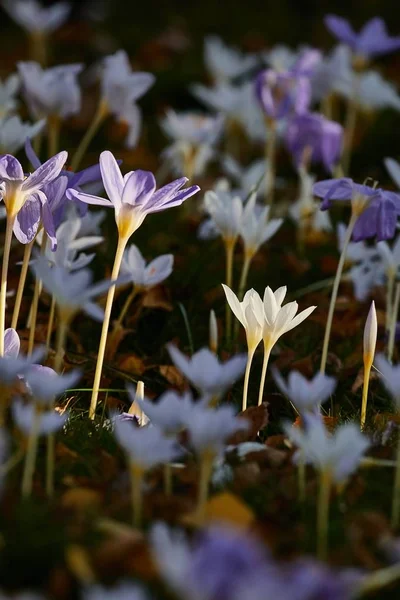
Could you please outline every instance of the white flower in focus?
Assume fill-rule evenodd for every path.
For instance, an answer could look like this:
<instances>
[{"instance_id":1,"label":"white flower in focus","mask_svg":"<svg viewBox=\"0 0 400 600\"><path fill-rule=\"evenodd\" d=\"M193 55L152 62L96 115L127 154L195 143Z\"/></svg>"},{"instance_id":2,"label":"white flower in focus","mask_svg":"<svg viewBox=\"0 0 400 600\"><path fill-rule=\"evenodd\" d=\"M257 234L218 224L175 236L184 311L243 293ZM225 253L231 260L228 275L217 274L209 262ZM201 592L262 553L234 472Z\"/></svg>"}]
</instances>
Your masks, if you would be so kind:
<instances>
[{"instance_id":1,"label":"white flower in focus","mask_svg":"<svg viewBox=\"0 0 400 600\"><path fill-rule=\"evenodd\" d=\"M247 342L249 352L254 351L260 342L263 336L264 319L264 314L263 303L258 293L253 289L247 291L241 303L232 290L224 284L222 284L229 306L236 317L245 329Z\"/></svg>"},{"instance_id":2,"label":"white flower in focus","mask_svg":"<svg viewBox=\"0 0 400 600\"><path fill-rule=\"evenodd\" d=\"M83 64L75 64L65 65L44 69L36 62L31 61L18 63L18 70L21 78L23 93L31 113L34 118L57 117L63 119L80 112L81 107L81 93L77 78L79 74L83 69Z\"/></svg>"},{"instance_id":3,"label":"white flower in focus","mask_svg":"<svg viewBox=\"0 0 400 600\"><path fill-rule=\"evenodd\" d=\"M14 115L0 119L0 154L16 154L24 145L27 138L34 139L38 133L42 131L45 124L45 120L42 120L34 124L24 123L18 115Z\"/></svg>"},{"instance_id":4,"label":"white flower in focus","mask_svg":"<svg viewBox=\"0 0 400 600\"><path fill-rule=\"evenodd\" d=\"M236 48L230 47L225 44L222 39L214 35L209 35L205 37L204 52L204 57L207 70L216 82L227 82L254 69L258 62L258 58L253 55L246 55Z\"/></svg>"},{"instance_id":5,"label":"white flower in focus","mask_svg":"<svg viewBox=\"0 0 400 600\"><path fill-rule=\"evenodd\" d=\"M132 244L125 250L122 261L121 268L121 274L126 275L135 286L139 288L148 289L157 285L166 279L172 273L174 257L170 254L162 255L151 261L147 265L140 251L136 245Z\"/></svg>"},{"instance_id":6,"label":"white flower in focus","mask_svg":"<svg viewBox=\"0 0 400 600\"><path fill-rule=\"evenodd\" d=\"M58 2L50 6L44 7L41 3L36 0L3 0L2 4L4 8L17 24L24 28L27 31L31 33L51 33L63 25L66 21L71 10L71 4L67 2Z\"/></svg>"},{"instance_id":7,"label":"white flower in focus","mask_svg":"<svg viewBox=\"0 0 400 600\"><path fill-rule=\"evenodd\" d=\"M16 110L17 106L16 94L18 93L20 85L20 77L16 74L12 74L6 79L4 81L0 80L0 118L2 119L12 113Z\"/></svg>"},{"instance_id":8,"label":"white flower in focus","mask_svg":"<svg viewBox=\"0 0 400 600\"><path fill-rule=\"evenodd\" d=\"M334 378L318 372L311 380L306 378L299 372L294 370L290 372L286 382L277 369L273 367L272 374L275 382L283 394L288 397L300 414L319 410L321 405L333 394L338 381Z\"/></svg>"},{"instance_id":9,"label":"white flower in focus","mask_svg":"<svg viewBox=\"0 0 400 600\"><path fill-rule=\"evenodd\" d=\"M304 430L287 424L284 428L289 439L298 447L302 457L307 463L311 463L317 470L329 472L336 483L341 483L351 475L357 468L364 454L370 445L368 438L360 432L360 427L352 423L347 423L338 427L332 435L328 432L320 416L309 414L303 418L306 420Z\"/></svg>"},{"instance_id":10,"label":"white flower in focus","mask_svg":"<svg viewBox=\"0 0 400 600\"><path fill-rule=\"evenodd\" d=\"M221 363L216 355L207 348L203 348L197 352L190 358L188 358L170 343L167 347L171 358L174 364L196 389L200 391L204 396L211 398L218 398L225 394L228 389L242 376L245 370L247 358L245 355L236 355L224 363Z\"/></svg>"}]
</instances>

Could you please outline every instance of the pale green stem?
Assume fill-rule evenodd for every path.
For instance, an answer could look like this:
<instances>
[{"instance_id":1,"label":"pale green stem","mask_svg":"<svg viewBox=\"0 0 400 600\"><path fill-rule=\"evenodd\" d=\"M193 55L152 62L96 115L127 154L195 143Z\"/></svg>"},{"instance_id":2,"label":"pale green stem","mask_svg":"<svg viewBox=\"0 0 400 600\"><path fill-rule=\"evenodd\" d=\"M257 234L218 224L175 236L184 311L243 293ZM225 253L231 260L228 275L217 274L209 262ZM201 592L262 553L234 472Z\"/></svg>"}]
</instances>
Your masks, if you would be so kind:
<instances>
[{"instance_id":1,"label":"pale green stem","mask_svg":"<svg viewBox=\"0 0 400 600\"><path fill-rule=\"evenodd\" d=\"M30 48L30 54L31 60L40 64L44 68L47 63L47 52L48 48L47 39L47 35L39 30L35 32L30 32L29 36Z\"/></svg>"},{"instance_id":2,"label":"pale green stem","mask_svg":"<svg viewBox=\"0 0 400 600\"><path fill-rule=\"evenodd\" d=\"M396 276L396 271L390 267L387 272L386 300L386 308L385 323L385 327L386 331L389 331L392 317L393 309L393 300L394 284Z\"/></svg>"},{"instance_id":3,"label":"pale green stem","mask_svg":"<svg viewBox=\"0 0 400 600\"><path fill-rule=\"evenodd\" d=\"M39 431L40 429L41 413L36 404L34 407L34 413L32 425L29 434L24 468L22 482L22 495L27 498L31 495L37 452Z\"/></svg>"},{"instance_id":4,"label":"pale green stem","mask_svg":"<svg viewBox=\"0 0 400 600\"><path fill-rule=\"evenodd\" d=\"M49 316L47 328L46 341L46 351L48 351L50 347L51 338L54 321L55 312L56 300L53 294L51 301L50 311Z\"/></svg>"},{"instance_id":5,"label":"pale green stem","mask_svg":"<svg viewBox=\"0 0 400 600\"><path fill-rule=\"evenodd\" d=\"M61 372L62 363L65 352L66 340L68 327L71 320L65 316L61 310L59 312L57 335L56 350L53 367L56 372L59 373Z\"/></svg>"},{"instance_id":6,"label":"pale green stem","mask_svg":"<svg viewBox=\"0 0 400 600\"><path fill-rule=\"evenodd\" d=\"M143 498L142 494L143 476L143 470L138 466L131 462L130 467L131 489L132 513L132 523L134 527L139 528L142 523L142 518Z\"/></svg>"},{"instance_id":7,"label":"pale green stem","mask_svg":"<svg viewBox=\"0 0 400 600\"><path fill-rule=\"evenodd\" d=\"M91 123L80 143L71 161L71 169L74 173L78 168L88 148L90 143L97 132L99 128L109 113L108 105L105 101L101 99L98 106L97 110Z\"/></svg>"},{"instance_id":8,"label":"pale green stem","mask_svg":"<svg viewBox=\"0 0 400 600\"><path fill-rule=\"evenodd\" d=\"M18 322L21 305L26 281L27 274L33 246L34 244L34 239L30 243L25 245L24 249L24 253L20 276L18 286L14 307L11 325L12 329L17 329Z\"/></svg>"},{"instance_id":9,"label":"pale green stem","mask_svg":"<svg viewBox=\"0 0 400 600\"><path fill-rule=\"evenodd\" d=\"M396 529L399 525L400 517L400 436L398 436L396 457L395 478L392 500L392 511L391 522L392 528Z\"/></svg>"},{"instance_id":10,"label":"pale green stem","mask_svg":"<svg viewBox=\"0 0 400 600\"><path fill-rule=\"evenodd\" d=\"M275 120L271 120L269 123L268 133L266 145L267 176L267 184L269 184L269 189L267 197L267 205L272 206L274 198L275 187L276 169L276 156L277 134L277 125Z\"/></svg>"},{"instance_id":11,"label":"pale green stem","mask_svg":"<svg viewBox=\"0 0 400 600\"><path fill-rule=\"evenodd\" d=\"M228 239L224 240L226 255L226 275L225 277L227 286L232 288L233 267L234 247L235 249L236 240ZM225 321L226 325L226 333L225 331L227 345L229 343L231 338L232 320L232 313L230 307L228 303L226 303L226 317Z\"/></svg>"},{"instance_id":12,"label":"pale green stem","mask_svg":"<svg viewBox=\"0 0 400 600\"><path fill-rule=\"evenodd\" d=\"M103 324L100 341L92 394L89 415L91 419L95 418L99 390L107 340L108 331L115 292L115 285L112 285L109 289L106 302ZM118 278L124 251L128 240L128 238L119 236L111 278L112 282Z\"/></svg>"},{"instance_id":13,"label":"pale green stem","mask_svg":"<svg viewBox=\"0 0 400 600\"><path fill-rule=\"evenodd\" d=\"M140 288L135 286L131 292L127 297L119 316L115 323L115 329L117 329L121 326L129 308L132 302L138 294L140 290Z\"/></svg>"},{"instance_id":14,"label":"pale green stem","mask_svg":"<svg viewBox=\"0 0 400 600\"><path fill-rule=\"evenodd\" d=\"M357 98L360 82L360 78L359 74L355 74L354 79L352 95L348 100L347 112L346 117L344 134L343 149L342 162L343 176L347 176L349 170L356 123L357 115Z\"/></svg>"},{"instance_id":15,"label":"pale green stem","mask_svg":"<svg viewBox=\"0 0 400 600\"><path fill-rule=\"evenodd\" d=\"M265 384L266 373L272 347L270 344L264 343L264 354L260 384L259 390L258 405L261 405L263 400L263 396Z\"/></svg>"},{"instance_id":16,"label":"pale green stem","mask_svg":"<svg viewBox=\"0 0 400 600\"><path fill-rule=\"evenodd\" d=\"M361 412L360 427L362 431L365 426L367 409L367 405L369 385L370 375L372 364L372 360L364 366L364 377L363 386L362 401Z\"/></svg>"},{"instance_id":17,"label":"pale green stem","mask_svg":"<svg viewBox=\"0 0 400 600\"><path fill-rule=\"evenodd\" d=\"M61 123L61 119L56 115L49 117L47 121L47 131L48 153L48 158L53 157L57 153L59 146L59 140Z\"/></svg>"},{"instance_id":18,"label":"pale green stem","mask_svg":"<svg viewBox=\"0 0 400 600\"><path fill-rule=\"evenodd\" d=\"M388 351L388 359L390 363L392 363L395 341L396 328L397 322L397 318L399 310L400 298L400 282L396 284L395 292L395 296L393 305L390 326L389 330Z\"/></svg>"},{"instance_id":19,"label":"pale green stem","mask_svg":"<svg viewBox=\"0 0 400 600\"><path fill-rule=\"evenodd\" d=\"M329 516L329 509L330 495L332 482L330 470L326 469L320 472L320 484L317 509L317 557L321 560L326 560L328 551L328 538Z\"/></svg>"},{"instance_id":20,"label":"pale green stem","mask_svg":"<svg viewBox=\"0 0 400 600\"><path fill-rule=\"evenodd\" d=\"M357 597L366 596L370 596L371 593L381 589L391 584L400 578L400 563L396 563L396 564L376 570L372 573L364 576L357 589Z\"/></svg>"},{"instance_id":21,"label":"pale green stem","mask_svg":"<svg viewBox=\"0 0 400 600\"><path fill-rule=\"evenodd\" d=\"M206 511L206 507L208 499L209 487L213 466L214 456L213 452L204 451L200 458L200 474L197 505L197 514L200 524L204 522Z\"/></svg>"},{"instance_id":22,"label":"pale green stem","mask_svg":"<svg viewBox=\"0 0 400 600\"><path fill-rule=\"evenodd\" d=\"M325 373L328 351L331 330L335 306L340 282L345 262L347 249L350 242L354 227L358 217L358 215L352 214L349 224L347 228L344 240L343 247L340 257L336 273L331 296L329 309L324 337L322 354L320 368L320 373Z\"/></svg>"},{"instance_id":23,"label":"pale green stem","mask_svg":"<svg viewBox=\"0 0 400 600\"><path fill-rule=\"evenodd\" d=\"M23 457L24 455L24 451L21 445L20 448L3 463L0 467L0 475L1 477L5 477L12 469L16 467Z\"/></svg>"},{"instance_id":24,"label":"pale green stem","mask_svg":"<svg viewBox=\"0 0 400 600\"><path fill-rule=\"evenodd\" d=\"M251 349L253 350L248 349L248 354L246 368L245 372L243 392L242 405L242 411L245 411L247 407L247 400L249 380L251 366L253 359L255 351L255 348Z\"/></svg>"},{"instance_id":25,"label":"pale green stem","mask_svg":"<svg viewBox=\"0 0 400 600\"><path fill-rule=\"evenodd\" d=\"M8 269L10 254L14 223L15 221L15 216L7 216L5 238L3 252L3 257L1 277L0 302L0 356L4 356L4 344L5 322L6 302Z\"/></svg>"},{"instance_id":26,"label":"pale green stem","mask_svg":"<svg viewBox=\"0 0 400 600\"><path fill-rule=\"evenodd\" d=\"M28 346L28 356L31 356L33 351L38 309L40 293L42 288L41 281L38 277L35 281L34 293L32 303L29 335ZM45 253L47 241L47 237L43 231L43 236L41 246L41 252L42 256Z\"/></svg>"}]
</instances>

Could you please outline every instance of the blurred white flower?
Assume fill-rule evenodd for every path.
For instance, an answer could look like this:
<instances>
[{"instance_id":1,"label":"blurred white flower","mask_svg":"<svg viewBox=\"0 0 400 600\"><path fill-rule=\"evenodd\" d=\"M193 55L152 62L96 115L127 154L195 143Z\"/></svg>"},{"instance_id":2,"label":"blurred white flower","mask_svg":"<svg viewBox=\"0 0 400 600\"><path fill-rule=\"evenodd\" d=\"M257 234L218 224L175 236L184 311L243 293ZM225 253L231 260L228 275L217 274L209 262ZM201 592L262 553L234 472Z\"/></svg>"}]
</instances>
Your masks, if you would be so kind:
<instances>
[{"instance_id":1,"label":"blurred white flower","mask_svg":"<svg viewBox=\"0 0 400 600\"><path fill-rule=\"evenodd\" d=\"M59 375L52 369L48 367L40 365L32 365L25 374L24 379L28 390L35 402L46 405L54 402L55 398L62 394L68 389L72 387L78 382L81 377L81 372L76 369L64 375Z\"/></svg>"},{"instance_id":2,"label":"blurred white flower","mask_svg":"<svg viewBox=\"0 0 400 600\"><path fill-rule=\"evenodd\" d=\"M147 265L140 251L136 245L132 244L125 250L122 261L121 268L121 274L126 276L137 288L148 289L159 284L172 274L174 257L170 254L162 255L151 261Z\"/></svg>"},{"instance_id":3,"label":"blurred white flower","mask_svg":"<svg viewBox=\"0 0 400 600\"><path fill-rule=\"evenodd\" d=\"M391 158L385 158L384 161L385 166L390 176L398 188L400 188L400 163L395 160Z\"/></svg>"},{"instance_id":4,"label":"blurred white flower","mask_svg":"<svg viewBox=\"0 0 400 600\"><path fill-rule=\"evenodd\" d=\"M45 120L41 120L34 124L24 123L18 115L1 118L0 121L0 154L16 154L24 145L27 138L33 139L38 133L42 131L45 124Z\"/></svg>"},{"instance_id":5,"label":"blurred white flower","mask_svg":"<svg viewBox=\"0 0 400 600\"><path fill-rule=\"evenodd\" d=\"M16 99L16 94L18 93L20 85L20 79L17 74L13 74L8 76L4 81L0 80L0 118L2 119L15 111L18 103Z\"/></svg>"},{"instance_id":6,"label":"blurred white flower","mask_svg":"<svg viewBox=\"0 0 400 600\"><path fill-rule=\"evenodd\" d=\"M319 411L320 407L333 393L337 384L337 380L322 373L318 373L310 380L304 377L300 372L293 370L290 373L286 382L277 369L273 367L272 374L275 382L283 394L288 397L300 414L310 412Z\"/></svg>"},{"instance_id":7,"label":"blurred white flower","mask_svg":"<svg viewBox=\"0 0 400 600\"><path fill-rule=\"evenodd\" d=\"M351 64L352 58L351 50L345 45L339 43L331 52L324 56L317 66L311 79L312 93L313 99L320 102L332 93L340 91L342 88L346 90L353 80L354 74Z\"/></svg>"},{"instance_id":8,"label":"blurred white flower","mask_svg":"<svg viewBox=\"0 0 400 600\"><path fill-rule=\"evenodd\" d=\"M269 221L269 216L270 208L256 204L256 195L253 193L247 202L242 214L240 231L240 235L244 244L245 256L249 258L254 256L262 245L274 235L283 223L283 219L273 219Z\"/></svg>"},{"instance_id":9,"label":"blurred white flower","mask_svg":"<svg viewBox=\"0 0 400 600\"><path fill-rule=\"evenodd\" d=\"M4 8L13 19L18 24L30 33L51 33L63 25L66 21L71 10L71 4L68 2L58 2L50 6L44 7L41 3L36 0L3 0L2 4Z\"/></svg>"},{"instance_id":10,"label":"blurred white flower","mask_svg":"<svg viewBox=\"0 0 400 600\"><path fill-rule=\"evenodd\" d=\"M242 53L239 49L228 46L224 43L222 39L214 35L209 35L205 37L204 52L204 56L206 68L215 82L228 82L235 78L250 72L257 65L258 61L257 56Z\"/></svg>"},{"instance_id":11,"label":"blurred white flower","mask_svg":"<svg viewBox=\"0 0 400 600\"><path fill-rule=\"evenodd\" d=\"M186 412L191 410L195 405L191 395L188 391L181 395L173 391L167 391L160 396L156 403L145 398L141 400L137 399L136 401L142 411L148 418L150 423L158 427L168 436L176 434L183 429L185 422Z\"/></svg>"},{"instance_id":12,"label":"blurred white flower","mask_svg":"<svg viewBox=\"0 0 400 600\"><path fill-rule=\"evenodd\" d=\"M271 67L274 71L279 72L285 72L291 69L297 61L299 52L298 50L294 50L282 44L275 45L271 50L263 52L263 59L267 65Z\"/></svg>"},{"instance_id":13,"label":"blurred white flower","mask_svg":"<svg viewBox=\"0 0 400 600\"><path fill-rule=\"evenodd\" d=\"M234 180L235 184L245 193L242 195L247 196L254 189L258 197L259 196L265 197L270 187L270 183L267 179L268 171L268 165L264 159L257 159L245 167L240 164L236 159L229 155L222 156L222 166L226 174Z\"/></svg>"},{"instance_id":14,"label":"blurred white flower","mask_svg":"<svg viewBox=\"0 0 400 600\"><path fill-rule=\"evenodd\" d=\"M13 419L17 427L27 436L30 432L34 423L36 406L33 403L25 404L19 399L15 399L12 403L11 408ZM67 412L61 414L55 410L40 412L39 435L45 435L57 431L63 427L68 419L69 416Z\"/></svg>"},{"instance_id":15,"label":"blurred white flower","mask_svg":"<svg viewBox=\"0 0 400 600\"><path fill-rule=\"evenodd\" d=\"M290 206L289 213L298 228L304 227L305 229L317 232L322 231L330 231L332 226L329 215L329 211L320 211L320 202L316 201L313 194L313 186L315 182L315 176L306 172L302 168L299 172L300 184L300 194L295 203Z\"/></svg>"},{"instance_id":16,"label":"blurred white flower","mask_svg":"<svg viewBox=\"0 0 400 600\"><path fill-rule=\"evenodd\" d=\"M400 365L392 365L383 354L378 354L375 358L375 363L382 382L396 404L396 409L400 411Z\"/></svg>"},{"instance_id":17,"label":"blurred white flower","mask_svg":"<svg viewBox=\"0 0 400 600\"><path fill-rule=\"evenodd\" d=\"M243 211L243 202L239 195L231 191L219 189L215 191L211 190L207 191L204 198L204 205L206 212L211 216L212 225L207 221L208 225L208 229L215 230L220 234L225 242L229 244L234 244L239 236L241 230ZM203 223L198 235L203 239L209 237L209 231L204 232L205 224Z\"/></svg>"}]
</instances>

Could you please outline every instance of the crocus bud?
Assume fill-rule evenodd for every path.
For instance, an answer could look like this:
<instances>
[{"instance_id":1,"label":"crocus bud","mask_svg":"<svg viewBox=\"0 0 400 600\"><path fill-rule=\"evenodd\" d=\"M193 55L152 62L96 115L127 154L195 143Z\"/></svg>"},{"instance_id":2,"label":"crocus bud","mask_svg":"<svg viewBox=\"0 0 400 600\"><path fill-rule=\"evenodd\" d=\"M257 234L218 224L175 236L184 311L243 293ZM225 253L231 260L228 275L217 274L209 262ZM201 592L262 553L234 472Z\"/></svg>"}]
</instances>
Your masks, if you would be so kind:
<instances>
[{"instance_id":1,"label":"crocus bud","mask_svg":"<svg viewBox=\"0 0 400 600\"><path fill-rule=\"evenodd\" d=\"M128 414L136 416L140 425L143 425L145 420L143 412L138 402L144 400L144 381L138 381L135 393L134 399L129 409Z\"/></svg>"},{"instance_id":2,"label":"crocus bud","mask_svg":"<svg viewBox=\"0 0 400 600\"><path fill-rule=\"evenodd\" d=\"M375 304L373 300L371 305L366 322L364 331L363 350L363 356L364 364L366 368L371 368L372 363L375 355L376 344L377 338L377 317L376 313Z\"/></svg>"},{"instance_id":3,"label":"crocus bud","mask_svg":"<svg viewBox=\"0 0 400 600\"><path fill-rule=\"evenodd\" d=\"M209 324L209 346L211 351L216 354L218 349L218 329L215 311L211 309L210 313Z\"/></svg>"}]
</instances>

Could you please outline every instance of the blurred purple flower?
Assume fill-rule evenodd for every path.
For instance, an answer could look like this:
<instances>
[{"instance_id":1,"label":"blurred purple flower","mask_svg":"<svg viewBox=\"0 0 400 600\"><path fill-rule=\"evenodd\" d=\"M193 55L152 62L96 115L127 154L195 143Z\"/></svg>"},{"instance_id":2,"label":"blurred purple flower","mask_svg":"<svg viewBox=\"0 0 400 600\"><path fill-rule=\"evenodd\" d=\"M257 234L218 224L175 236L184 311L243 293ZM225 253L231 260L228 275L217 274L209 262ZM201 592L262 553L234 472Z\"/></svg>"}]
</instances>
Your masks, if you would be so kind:
<instances>
[{"instance_id":1,"label":"blurred purple flower","mask_svg":"<svg viewBox=\"0 0 400 600\"><path fill-rule=\"evenodd\" d=\"M256 78L255 85L256 96L261 106L267 117L274 120L283 118L292 113L299 114L306 112L309 106L311 99L311 86L308 78L302 75L297 75L296 72L289 71L284 73L279 73L271 69L266 69L258 74Z\"/></svg>"},{"instance_id":2,"label":"blurred purple flower","mask_svg":"<svg viewBox=\"0 0 400 600\"><path fill-rule=\"evenodd\" d=\"M388 33L384 21L380 18L376 17L368 21L357 34L348 21L341 17L330 14L325 17L324 21L326 26L333 35L340 41L348 45L356 55L366 58L370 58L391 52L400 48L400 37L391 37Z\"/></svg>"},{"instance_id":3,"label":"blurred purple flower","mask_svg":"<svg viewBox=\"0 0 400 600\"><path fill-rule=\"evenodd\" d=\"M305 113L293 117L289 122L286 132L286 144L292 156L297 167L301 166L305 157L305 152L310 151L308 158L312 162L322 163L327 170L331 171L339 159L341 153L342 145L343 129L341 125L333 121L327 119L322 115L315 113Z\"/></svg>"}]
</instances>

